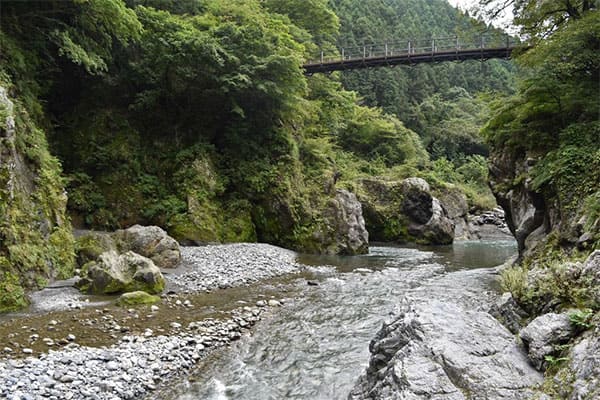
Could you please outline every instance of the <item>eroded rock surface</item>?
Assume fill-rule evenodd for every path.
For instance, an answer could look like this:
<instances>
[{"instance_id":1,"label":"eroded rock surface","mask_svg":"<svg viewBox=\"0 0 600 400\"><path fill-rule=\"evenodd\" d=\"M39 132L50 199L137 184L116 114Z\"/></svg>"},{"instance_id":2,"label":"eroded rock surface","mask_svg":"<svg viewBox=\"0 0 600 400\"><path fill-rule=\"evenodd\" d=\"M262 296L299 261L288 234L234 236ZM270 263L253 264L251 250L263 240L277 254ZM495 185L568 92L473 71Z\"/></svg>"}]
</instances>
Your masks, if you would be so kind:
<instances>
[{"instance_id":1,"label":"eroded rock surface","mask_svg":"<svg viewBox=\"0 0 600 400\"><path fill-rule=\"evenodd\" d=\"M520 307L514 299L511 293L508 292L503 294L500 298L496 300L488 312L514 334L516 334L521 330L522 326L521 324L523 319L527 317L527 313Z\"/></svg>"},{"instance_id":2,"label":"eroded rock surface","mask_svg":"<svg viewBox=\"0 0 600 400\"><path fill-rule=\"evenodd\" d=\"M342 189L338 189L334 198L332 198L323 214L325 221L325 225L322 231L314 233L316 240L320 242L320 246L325 254L344 254L348 255L359 254L363 254L368 252L369 235L365 226L365 221L362 214L362 206L354 194Z\"/></svg>"},{"instance_id":3,"label":"eroded rock surface","mask_svg":"<svg viewBox=\"0 0 600 400\"><path fill-rule=\"evenodd\" d=\"M524 399L533 393L529 389L543 378L530 364L527 358L516 342L515 337L488 313L463 309L460 305L434 300L429 302L407 303L384 325L370 345L371 358L367 370L349 396L349 400L376 399L442 399L446 400L463 399Z\"/></svg>"},{"instance_id":4,"label":"eroded rock surface","mask_svg":"<svg viewBox=\"0 0 600 400\"><path fill-rule=\"evenodd\" d=\"M570 400L589 399L596 399L600 398L600 325L594 329L584 334L575 346L571 349L570 356L569 368L572 372L573 377L572 390L569 397Z\"/></svg>"}]
</instances>

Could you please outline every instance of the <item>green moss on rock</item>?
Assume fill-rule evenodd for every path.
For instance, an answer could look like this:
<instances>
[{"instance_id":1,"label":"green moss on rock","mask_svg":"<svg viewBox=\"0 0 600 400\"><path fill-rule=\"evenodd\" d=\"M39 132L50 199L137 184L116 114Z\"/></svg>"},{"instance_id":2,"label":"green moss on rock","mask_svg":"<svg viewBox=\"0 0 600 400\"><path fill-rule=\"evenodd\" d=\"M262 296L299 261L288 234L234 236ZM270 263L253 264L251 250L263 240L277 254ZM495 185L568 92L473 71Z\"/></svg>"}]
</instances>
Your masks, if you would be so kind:
<instances>
[{"instance_id":1,"label":"green moss on rock","mask_svg":"<svg viewBox=\"0 0 600 400\"><path fill-rule=\"evenodd\" d=\"M154 304L160 301L160 297L153 295L147 293L143 291L137 291L133 292L129 292L122 295L117 299L116 304L120 306L129 306L147 304Z\"/></svg>"},{"instance_id":2,"label":"green moss on rock","mask_svg":"<svg viewBox=\"0 0 600 400\"><path fill-rule=\"evenodd\" d=\"M0 151L2 162L0 166L0 247L0 255L2 267L0 271L0 310L8 310L17 309L27 304L25 293L27 289L38 288L50 280L72 276L75 263L74 245L70 223L65 213L67 199L65 194L60 165L56 159L50 155L44 132L37 127L18 101L9 98L5 84L0 86L0 103L4 104L3 116L5 120L0 129Z\"/></svg>"}]
</instances>

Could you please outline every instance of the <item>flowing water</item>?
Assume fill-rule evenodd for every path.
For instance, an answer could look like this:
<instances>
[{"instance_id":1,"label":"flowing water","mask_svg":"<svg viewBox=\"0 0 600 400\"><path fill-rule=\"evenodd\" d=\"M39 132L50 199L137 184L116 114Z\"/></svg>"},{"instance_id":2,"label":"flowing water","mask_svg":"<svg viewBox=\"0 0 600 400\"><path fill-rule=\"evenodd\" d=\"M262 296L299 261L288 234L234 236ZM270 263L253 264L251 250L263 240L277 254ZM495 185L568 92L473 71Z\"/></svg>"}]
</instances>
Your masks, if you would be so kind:
<instances>
[{"instance_id":1,"label":"flowing water","mask_svg":"<svg viewBox=\"0 0 600 400\"><path fill-rule=\"evenodd\" d=\"M294 297L285 302L285 306L271 317L256 326L252 335L245 337L226 351L216 353L204 360L194 374L170 392L169 397L181 400L201 399L206 400L239 399L249 400L288 399L332 400L346 398L358 376L363 372L369 359L368 344L396 304L409 291L426 290L420 295L444 298L448 291L465 289L453 284L462 279L464 270L494 267L516 253L516 245L511 241L459 242L453 246L430 249L399 247L372 247L368 255L349 257L300 256L299 261L310 266L310 276L318 285L308 285L304 277L288 284ZM473 290L477 293L494 290L494 275L486 271L475 277L477 289L468 284L467 290Z\"/></svg>"}]
</instances>

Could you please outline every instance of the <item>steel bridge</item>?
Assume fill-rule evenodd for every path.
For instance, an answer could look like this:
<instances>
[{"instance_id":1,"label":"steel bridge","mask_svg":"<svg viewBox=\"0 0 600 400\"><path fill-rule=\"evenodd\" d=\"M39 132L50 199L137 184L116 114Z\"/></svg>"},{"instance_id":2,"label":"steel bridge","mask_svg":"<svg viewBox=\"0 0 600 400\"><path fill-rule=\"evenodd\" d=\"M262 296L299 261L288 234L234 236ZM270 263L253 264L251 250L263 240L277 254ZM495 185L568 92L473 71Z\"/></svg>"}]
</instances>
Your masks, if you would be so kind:
<instances>
[{"instance_id":1,"label":"steel bridge","mask_svg":"<svg viewBox=\"0 0 600 400\"><path fill-rule=\"evenodd\" d=\"M329 53L322 51L317 59L308 61L303 67L306 75L318 73L386 66L405 65L451 61L478 60L482 61L494 58L506 59L510 58L513 50L523 46L508 35L481 35L476 37L468 38L456 36L452 37L397 41L375 45L367 45L356 47L343 47Z\"/></svg>"}]
</instances>

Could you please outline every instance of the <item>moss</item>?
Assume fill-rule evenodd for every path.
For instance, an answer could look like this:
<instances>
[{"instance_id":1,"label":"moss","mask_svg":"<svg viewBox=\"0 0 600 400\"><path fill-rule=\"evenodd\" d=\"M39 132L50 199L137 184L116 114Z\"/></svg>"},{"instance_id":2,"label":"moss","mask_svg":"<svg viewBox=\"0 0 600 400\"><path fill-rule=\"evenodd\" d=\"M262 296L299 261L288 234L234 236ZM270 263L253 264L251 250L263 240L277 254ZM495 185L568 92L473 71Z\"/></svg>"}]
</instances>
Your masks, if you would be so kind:
<instances>
[{"instance_id":1,"label":"moss","mask_svg":"<svg viewBox=\"0 0 600 400\"><path fill-rule=\"evenodd\" d=\"M4 138L0 143L0 150L9 157L0 168L0 248L3 277L0 286L0 309L7 310L25 306L27 302L25 295L26 289L38 288L55 278L65 278L72 275L74 268L74 257L73 240L69 221L65 214L66 199L60 166L56 159L50 155L44 132L37 128L19 102L15 100L13 110L16 130L13 137Z\"/></svg>"},{"instance_id":2,"label":"moss","mask_svg":"<svg viewBox=\"0 0 600 400\"><path fill-rule=\"evenodd\" d=\"M4 312L13 311L24 308L28 305L28 301L25 295L25 293L20 281L19 277L15 274L9 272L5 272L0 275L0 312ZM0 266L5 267L7 260L0 260Z\"/></svg>"},{"instance_id":3,"label":"moss","mask_svg":"<svg viewBox=\"0 0 600 400\"><path fill-rule=\"evenodd\" d=\"M153 295L147 293L143 291L136 291L134 292L125 293L117 300L116 304L120 306L129 306L147 304L154 304L160 301L160 297Z\"/></svg>"},{"instance_id":4,"label":"moss","mask_svg":"<svg viewBox=\"0 0 600 400\"><path fill-rule=\"evenodd\" d=\"M101 254L107 251L115 249L116 245L113 240L109 235L100 233L93 233L77 238L75 244L75 248L77 263L80 267L84 267L89 262L97 260Z\"/></svg>"}]
</instances>

